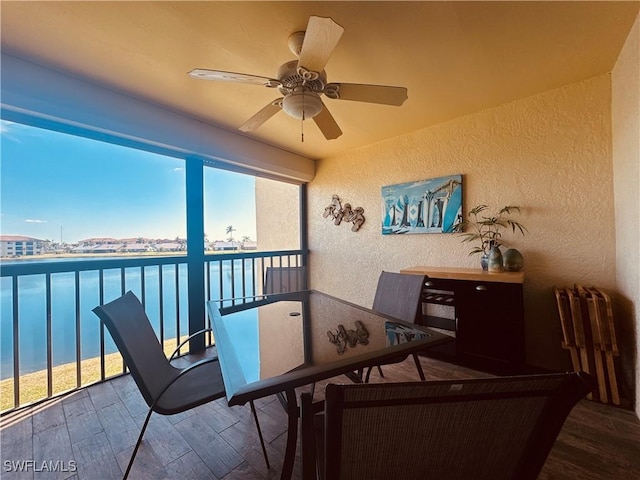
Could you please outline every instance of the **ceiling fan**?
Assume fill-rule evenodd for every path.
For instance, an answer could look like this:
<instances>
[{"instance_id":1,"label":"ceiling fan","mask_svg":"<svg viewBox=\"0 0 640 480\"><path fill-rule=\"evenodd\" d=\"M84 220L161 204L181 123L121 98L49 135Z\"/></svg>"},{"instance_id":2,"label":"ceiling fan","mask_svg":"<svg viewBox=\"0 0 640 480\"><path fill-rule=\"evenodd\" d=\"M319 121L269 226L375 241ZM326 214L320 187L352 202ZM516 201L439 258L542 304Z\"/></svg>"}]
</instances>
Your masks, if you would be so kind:
<instances>
[{"instance_id":1,"label":"ceiling fan","mask_svg":"<svg viewBox=\"0 0 640 480\"><path fill-rule=\"evenodd\" d=\"M290 50L299 58L280 65L275 78L215 70L195 69L189 72L190 76L195 78L258 85L270 88L277 88L282 96L272 101L239 127L240 131L249 132L257 129L280 110L297 119L304 120L312 118L326 139L334 139L342 135L342 131L321 99L321 94L333 100L348 100L396 106L402 105L407 98L407 89L403 87L345 83L328 83L324 68L343 33L345 29L329 18L310 16L306 31L295 32L289 36L288 43Z\"/></svg>"}]
</instances>

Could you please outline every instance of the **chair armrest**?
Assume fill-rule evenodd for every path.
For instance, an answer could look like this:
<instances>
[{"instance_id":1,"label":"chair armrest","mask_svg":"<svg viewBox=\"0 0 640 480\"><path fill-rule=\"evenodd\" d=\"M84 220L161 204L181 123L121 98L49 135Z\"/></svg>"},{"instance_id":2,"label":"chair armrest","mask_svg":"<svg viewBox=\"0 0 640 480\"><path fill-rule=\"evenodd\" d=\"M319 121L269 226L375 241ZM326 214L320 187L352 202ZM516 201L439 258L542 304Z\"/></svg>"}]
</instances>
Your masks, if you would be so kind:
<instances>
[{"instance_id":1,"label":"chair armrest","mask_svg":"<svg viewBox=\"0 0 640 480\"><path fill-rule=\"evenodd\" d=\"M150 407L151 410L154 410L157 404L162 397L171 386L179 379L191 371L204 365L215 362L219 361L217 357L209 357L195 362L182 370L166 384L159 394L154 400Z\"/></svg>"},{"instance_id":2,"label":"chair armrest","mask_svg":"<svg viewBox=\"0 0 640 480\"><path fill-rule=\"evenodd\" d=\"M174 359L176 355L183 346L189 341L193 338L199 335L213 330L210 328L205 328L191 335L186 339L181 342L175 349L171 355L169 359L170 362Z\"/></svg>"}]
</instances>

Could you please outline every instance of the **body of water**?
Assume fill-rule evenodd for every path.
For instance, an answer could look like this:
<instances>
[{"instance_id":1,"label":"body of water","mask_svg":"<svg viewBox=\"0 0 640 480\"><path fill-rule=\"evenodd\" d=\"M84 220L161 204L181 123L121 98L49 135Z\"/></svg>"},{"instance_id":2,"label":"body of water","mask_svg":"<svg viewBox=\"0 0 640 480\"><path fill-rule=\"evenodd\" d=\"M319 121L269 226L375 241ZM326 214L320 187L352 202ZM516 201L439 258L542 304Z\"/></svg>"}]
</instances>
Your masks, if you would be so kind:
<instances>
[{"instance_id":1,"label":"body of water","mask_svg":"<svg viewBox=\"0 0 640 480\"><path fill-rule=\"evenodd\" d=\"M51 274L51 318L52 362L54 366L76 361L76 342L79 338L82 360L100 355L100 320L91 310L99 304L100 283L98 270L79 273L79 302L76 302L76 285L74 272ZM156 332L160 338L160 311L163 317L162 331L165 340L175 338L179 329L179 335L188 335L187 268L185 264L177 265L152 266L144 268L145 310ZM18 326L20 375L47 368L47 322L45 274L23 276L18 278ZM0 379L13 377L14 338L13 331L13 310L11 277L0 278ZM105 302L120 297L122 290L122 278L120 269L104 270L103 285ZM234 262L234 280L236 292L242 291L242 269L245 269L245 286L248 295L253 294L251 283L253 272L251 262ZM142 280L140 267L125 268L124 291L131 290L142 300ZM220 292L220 263L214 262L211 266L211 292ZM231 262L223 262L223 292L231 292ZM110 353L118 351L105 328L105 352ZM76 310L79 310L79 332L76 326ZM55 258L47 261L74 261L78 260ZM176 290L176 268L178 268L178 286ZM162 295L160 295L160 279L162 275Z\"/></svg>"}]
</instances>

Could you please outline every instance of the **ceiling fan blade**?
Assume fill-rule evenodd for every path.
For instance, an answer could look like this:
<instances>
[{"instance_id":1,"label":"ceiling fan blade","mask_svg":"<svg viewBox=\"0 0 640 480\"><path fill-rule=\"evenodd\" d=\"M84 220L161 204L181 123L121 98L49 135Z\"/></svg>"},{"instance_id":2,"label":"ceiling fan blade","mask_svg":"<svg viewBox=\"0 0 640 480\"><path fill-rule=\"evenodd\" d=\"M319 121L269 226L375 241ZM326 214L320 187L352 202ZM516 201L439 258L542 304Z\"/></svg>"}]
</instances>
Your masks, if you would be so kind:
<instances>
[{"instance_id":1,"label":"ceiling fan blade","mask_svg":"<svg viewBox=\"0 0 640 480\"><path fill-rule=\"evenodd\" d=\"M282 102L283 98L279 98L270 103L263 108L254 115L241 126L239 128L240 131L247 132L253 131L258 128L265 122L282 109Z\"/></svg>"},{"instance_id":2,"label":"ceiling fan blade","mask_svg":"<svg viewBox=\"0 0 640 480\"><path fill-rule=\"evenodd\" d=\"M335 139L342 135L342 131L333 117L325 105L324 105L320 113L313 117L314 121L321 131L327 140Z\"/></svg>"},{"instance_id":3,"label":"ceiling fan blade","mask_svg":"<svg viewBox=\"0 0 640 480\"><path fill-rule=\"evenodd\" d=\"M342 83L330 83L325 88L325 95L330 98L337 99L357 101L397 106L401 106L408 97L407 92L407 88L403 87Z\"/></svg>"},{"instance_id":4,"label":"ceiling fan blade","mask_svg":"<svg viewBox=\"0 0 640 480\"><path fill-rule=\"evenodd\" d=\"M251 84L269 87L277 87L281 85L280 81L271 78L253 75L232 72L203 69L195 69L187 73L192 77L200 79L222 81Z\"/></svg>"},{"instance_id":5,"label":"ceiling fan blade","mask_svg":"<svg viewBox=\"0 0 640 480\"><path fill-rule=\"evenodd\" d=\"M297 67L303 67L308 70L315 72L322 72L345 29L330 18L311 16L306 29Z\"/></svg>"}]
</instances>

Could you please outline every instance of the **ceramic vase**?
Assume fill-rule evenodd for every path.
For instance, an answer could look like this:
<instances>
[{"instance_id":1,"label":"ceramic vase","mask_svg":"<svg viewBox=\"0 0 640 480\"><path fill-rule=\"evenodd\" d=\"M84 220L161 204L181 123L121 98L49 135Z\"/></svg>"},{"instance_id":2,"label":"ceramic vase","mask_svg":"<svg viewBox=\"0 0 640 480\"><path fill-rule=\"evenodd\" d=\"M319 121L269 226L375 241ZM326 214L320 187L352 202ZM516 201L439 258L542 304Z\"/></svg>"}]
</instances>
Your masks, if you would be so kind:
<instances>
[{"instance_id":1,"label":"ceramic vase","mask_svg":"<svg viewBox=\"0 0 640 480\"><path fill-rule=\"evenodd\" d=\"M490 250L488 256L488 268L487 268L489 272L500 272L504 271L502 254L500 250L497 246L493 246Z\"/></svg>"},{"instance_id":2,"label":"ceramic vase","mask_svg":"<svg viewBox=\"0 0 640 480\"><path fill-rule=\"evenodd\" d=\"M480 263L481 265L482 270L487 271L488 269L488 262L489 254L487 253L483 253L481 257Z\"/></svg>"},{"instance_id":3,"label":"ceramic vase","mask_svg":"<svg viewBox=\"0 0 640 480\"><path fill-rule=\"evenodd\" d=\"M506 271L520 271L523 266L523 256L518 250L514 249L509 249L504 252L503 257L503 266Z\"/></svg>"}]
</instances>

